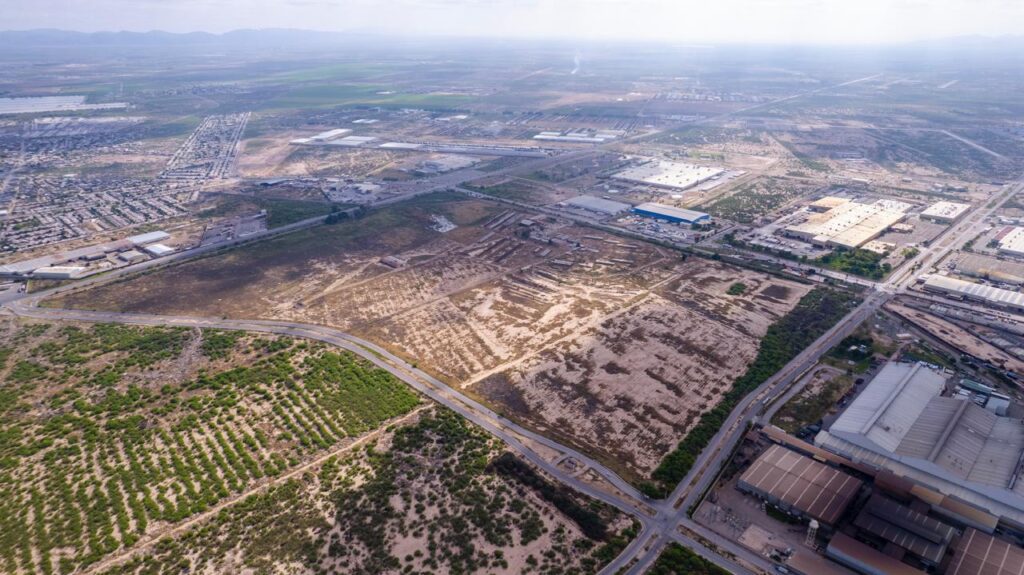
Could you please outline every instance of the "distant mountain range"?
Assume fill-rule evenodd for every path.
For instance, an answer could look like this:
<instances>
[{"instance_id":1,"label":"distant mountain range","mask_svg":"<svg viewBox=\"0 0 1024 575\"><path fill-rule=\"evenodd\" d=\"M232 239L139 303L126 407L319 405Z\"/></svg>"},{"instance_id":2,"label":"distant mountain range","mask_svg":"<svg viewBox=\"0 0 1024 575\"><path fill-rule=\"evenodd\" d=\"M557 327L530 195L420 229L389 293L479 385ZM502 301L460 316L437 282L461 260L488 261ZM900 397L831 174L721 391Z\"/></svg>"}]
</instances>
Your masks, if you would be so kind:
<instances>
[{"instance_id":1,"label":"distant mountain range","mask_svg":"<svg viewBox=\"0 0 1024 575\"><path fill-rule=\"evenodd\" d=\"M351 43L370 39L387 40L385 35L362 31L334 32L294 29L272 28L268 29L241 29L219 34L203 32L176 33L161 31L135 32L126 31L112 32L81 32L53 29L43 29L0 31L0 46L35 47L62 47L85 46L107 47L126 46L182 46L214 46L235 47L279 45L319 45ZM973 53L1017 51L1024 50L1024 35L994 37L982 36L964 36L942 39L918 41L874 47L932 51L964 51Z\"/></svg>"},{"instance_id":2,"label":"distant mountain range","mask_svg":"<svg viewBox=\"0 0 1024 575\"><path fill-rule=\"evenodd\" d=\"M368 36L364 34L341 32L330 32L290 29L242 29L220 34L204 32L176 33L160 31L138 32L81 32L53 29L36 29L32 30L0 31L0 45L29 47L34 46L193 46L216 45L235 46L277 44L311 44L340 43Z\"/></svg>"}]
</instances>

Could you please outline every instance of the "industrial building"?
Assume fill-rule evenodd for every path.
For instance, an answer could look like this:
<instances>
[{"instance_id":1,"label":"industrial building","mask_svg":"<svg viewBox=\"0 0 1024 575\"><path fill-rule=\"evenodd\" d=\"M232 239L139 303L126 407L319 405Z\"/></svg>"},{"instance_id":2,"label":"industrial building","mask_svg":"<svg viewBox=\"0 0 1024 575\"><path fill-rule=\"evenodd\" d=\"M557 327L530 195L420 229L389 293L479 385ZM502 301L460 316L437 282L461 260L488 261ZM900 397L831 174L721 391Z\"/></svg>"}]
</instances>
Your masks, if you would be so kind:
<instances>
[{"instance_id":1,"label":"industrial building","mask_svg":"<svg viewBox=\"0 0 1024 575\"><path fill-rule=\"evenodd\" d=\"M737 483L738 489L756 496L781 509L797 516L805 516L818 521L828 527L834 526L861 488L862 482L847 474L776 444L771 446L746 470Z\"/></svg>"},{"instance_id":2,"label":"industrial building","mask_svg":"<svg viewBox=\"0 0 1024 575\"><path fill-rule=\"evenodd\" d=\"M167 245L159 243L155 243L146 246L143 248L145 252L155 257L161 257L173 253L175 250Z\"/></svg>"},{"instance_id":3,"label":"industrial building","mask_svg":"<svg viewBox=\"0 0 1024 575\"><path fill-rule=\"evenodd\" d=\"M974 529L968 528L960 539L956 547L953 558L946 571L946 575L1021 575L1024 571L1024 549L1002 540L998 539Z\"/></svg>"},{"instance_id":4,"label":"industrial building","mask_svg":"<svg viewBox=\"0 0 1024 575\"><path fill-rule=\"evenodd\" d=\"M618 202L587 195L582 195L570 199L566 201L567 205L573 207L608 215L615 215L621 213L630 209L630 205L622 202Z\"/></svg>"},{"instance_id":5,"label":"industrial building","mask_svg":"<svg viewBox=\"0 0 1024 575\"><path fill-rule=\"evenodd\" d=\"M634 214L668 221L674 223L693 224L710 222L710 215L697 211L654 203L644 203L634 207L632 211Z\"/></svg>"},{"instance_id":6,"label":"industrial building","mask_svg":"<svg viewBox=\"0 0 1024 575\"><path fill-rule=\"evenodd\" d=\"M831 540L826 550L826 556L861 573L869 575L924 575L925 572L914 568L892 557L870 547L843 533L836 533Z\"/></svg>"},{"instance_id":7,"label":"industrial building","mask_svg":"<svg viewBox=\"0 0 1024 575\"><path fill-rule=\"evenodd\" d=\"M170 238L169 234L163 231L155 231L132 236L126 239L134 246L138 247L166 240Z\"/></svg>"},{"instance_id":8,"label":"industrial building","mask_svg":"<svg viewBox=\"0 0 1024 575\"><path fill-rule=\"evenodd\" d=\"M823 213L851 202L851 200L846 198L831 196L826 196L811 203L807 206L810 211L818 213Z\"/></svg>"},{"instance_id":9,"label":"industrial building","mask_svg":"<svg viewBox=\"0 0 1024 575\"><path fill-rule=\"evenodd\" d=\"M824 247L830 246L851 249L858 248L880 236L891 227L904 219L906 211L903 207L909 205L898 203L890 204L879 202L868 204L852 202L843 202L823 213L812 213L804 223L784 227L784 234Z\"/></svg>"},{"instance_id":10,"label":"industrial building","mask_svg":"<svg viewBox=\"0 0 1024 575\"><path fill-rule=\"evenodd\" d=\"M579 129L578 130L560 131L544 131L533 136L533 139L541 141L551 141L573 143L589 143L600 144L617 138L624 133L621 131L598 131Z\"/></svg>"},{"instance_id":11,"label":"industrial building","mask_svg":"<svg viewBox=\"0 0 1024 575\"><path fill-rule=\"evenodd\" d=\"M725 169L714 167L708 167L684 163L655 160L641 165L629 168L619 172L613 176L615 179L654 186L678 191L685 190L723 174Z\"/></svg>"},{"instance_id":12,"label":"industrial building","mask_svg":"<svg viewBox=\"0 0 1024 575\"><path fill-rule=\"evenodd\" d=\"M1016 256L1024 256L1024 227L1013 227L1003 231L996 237L999 247L999 252L1004 254Z\"/></svg>"},{"instance_id":13,"label":"industrial building","mask_svg":"<svg viewBox=\"0 0 1024 575\"><path fill-rule=\"evenodd\" d=\"M32 273L32 277L36 279L52 279L56 280L77 279L85 276L87 272L86 267L74 266L53 266L36 269Z\"/></svg>"},{"instance_id":14,"label":"industrial building","mask_svg":"<svg viewBox=\"0 0 1024 575\"><path fill-rule=\"evenodd\" d=\"M930 275L924 281L923 288L928 291L966 300L978 302L994 307L1004 308L1016 311L1024 311L1024 294L1017 292L976 283L940 275Z\"/></svg>"},{"instance_id":15,"label":"industrial building","mask_svg":"<svg viewBox=\"0 0 1024 575\"><path fill-rule=\"evenodd\" d=\"M962 505L998 517L1008 525L1024 528L1024 481L1018 481L1024 449L1024 425L1021 420L1000 417L962 396L945 396L946 378L944 373L919 363L891 363L886 365L830 427L816 436L814 444L859 463L886 470L914 484L921 484ZM983 522L972 522L970 511L947 513L949 507L933 497L933 511L984 529Z\"/></svg>"},{"instance_id":16,"label":"industrial building","mask_svg":"<svg viewBox=\"0 0 1024 575\"><path fill-rule=\"evenodd\" d=\"M902 555L923 567L937 567L942 560L950 543L957 532L953 527L876 493L869 499L852 524L859 529L860 537L882 547L888 546L893 553Z\"/></svg>"},{"instance_id":17,"label":"industrial building","mask_svg":"<svg viewBox=\"0 0 1024 575\"><path fill-rule=\"evenodd\" d=\"M932 205L921 213L922 218L942 223L950 224L958 220L970 209L970 205L966 204L946 201L941 201Z\"/></svg>"}]
</instances>

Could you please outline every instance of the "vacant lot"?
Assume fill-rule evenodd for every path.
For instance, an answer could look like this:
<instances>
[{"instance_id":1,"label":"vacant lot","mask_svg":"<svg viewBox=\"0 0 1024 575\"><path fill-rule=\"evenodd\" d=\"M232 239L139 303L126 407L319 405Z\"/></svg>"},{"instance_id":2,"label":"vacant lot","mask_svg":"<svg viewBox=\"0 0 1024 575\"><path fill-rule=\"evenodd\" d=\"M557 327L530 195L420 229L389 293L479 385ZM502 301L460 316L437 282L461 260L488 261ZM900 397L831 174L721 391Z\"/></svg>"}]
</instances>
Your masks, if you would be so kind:
<instances>
[{"instance_id":1,"label":"vacant lot","mask_svg":"<svg viewBox=\"0 0 1024 575\"><path fill-rule=\"evenodd\" d=\"M703 259L680 260L679 254L552 219L513 211L495 203L445 193L369 214L364 219L327 226L66 297L61 305L191 315L284 318L336 326L377 343L453 385L462 387L504 413L596 455L636 481L650 472L706 411L715 406L754 357L761 337L808 292L807 286ZM438 227L436 215L445 216L454 226ZM531 228L521 223L524 217L536 222ZM738 281L746 287L740 294L733 287Z\"/></svg>"}]
</instances>

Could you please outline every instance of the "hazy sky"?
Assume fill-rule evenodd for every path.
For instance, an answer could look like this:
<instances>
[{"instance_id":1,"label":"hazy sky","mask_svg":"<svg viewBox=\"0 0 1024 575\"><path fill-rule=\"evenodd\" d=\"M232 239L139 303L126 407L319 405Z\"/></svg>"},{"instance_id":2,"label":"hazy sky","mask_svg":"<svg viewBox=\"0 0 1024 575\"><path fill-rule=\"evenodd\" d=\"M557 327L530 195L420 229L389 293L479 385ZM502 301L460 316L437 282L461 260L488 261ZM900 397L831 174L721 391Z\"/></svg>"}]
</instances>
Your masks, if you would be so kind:
<instances>
[{"instance_id":1,"label":"hazy sky","mask_svg":"<svg viewBox=\"0 0 1024 575\"><path fill-rule=\"evenodd\" d=\"M892 42L975 34L996 35L1024 33L1024 0L444 0L1 0L3 16L0 29L57 28L86 31L111 30L226 31L241 28L287 27L326 30L357 30L401 34L484 36L662 39L689 42L859 43Z\"/></svg>"}]
</instances>

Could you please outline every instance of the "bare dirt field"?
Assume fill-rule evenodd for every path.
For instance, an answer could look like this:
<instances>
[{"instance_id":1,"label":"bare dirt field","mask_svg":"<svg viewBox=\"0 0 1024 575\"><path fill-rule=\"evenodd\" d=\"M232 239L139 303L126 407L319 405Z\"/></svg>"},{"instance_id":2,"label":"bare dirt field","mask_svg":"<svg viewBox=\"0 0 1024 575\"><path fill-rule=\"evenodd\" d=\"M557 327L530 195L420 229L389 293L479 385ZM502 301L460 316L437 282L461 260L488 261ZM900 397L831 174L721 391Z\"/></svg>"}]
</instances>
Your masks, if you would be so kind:
<instances>
[{"instance_id":1,"label":"bare dirt field","mask_svg":"<svg viewBox=\"0 0 1024 575\"><path fill-rule=\"evenodd\" d=\"M598 456L634 478L648 473L745 369L769 325L796 305L809 287L704 259L681 260L678 254L651 245L628 241L546 217L516 212L494 203L444 193L373 213L363 219L296 234L64 298L57 305L163 313L287 319L332 325L374 341L453 385L460 386L511 417L563 436L564 440ZM536 222L532 227L520 223L527 217Z\"/></svg>"}]
</instances>

